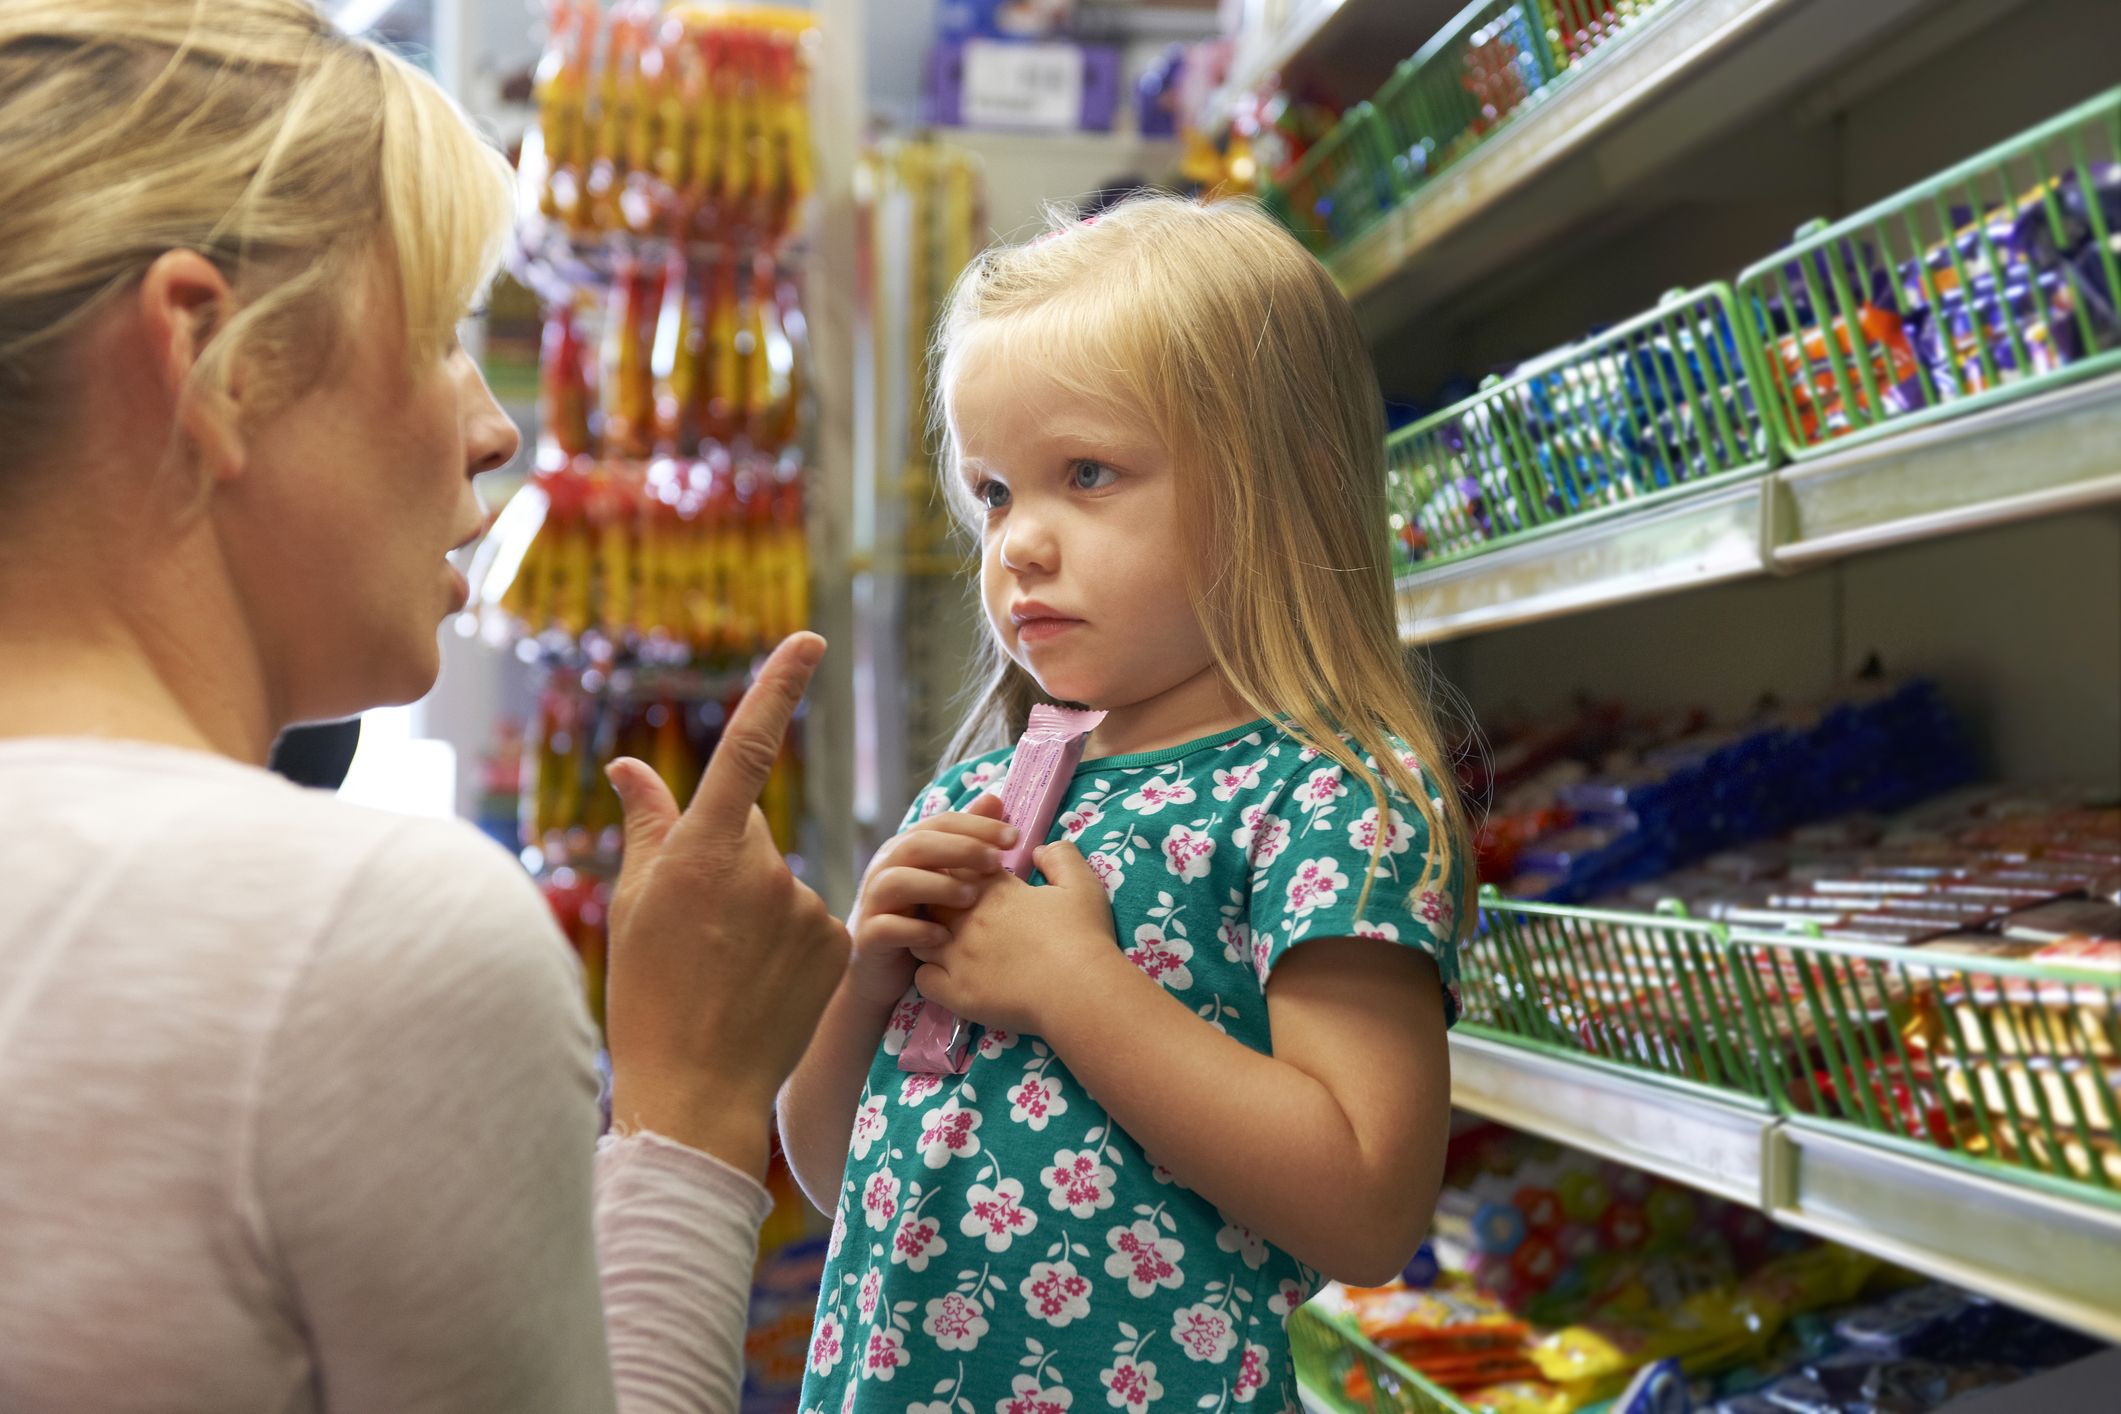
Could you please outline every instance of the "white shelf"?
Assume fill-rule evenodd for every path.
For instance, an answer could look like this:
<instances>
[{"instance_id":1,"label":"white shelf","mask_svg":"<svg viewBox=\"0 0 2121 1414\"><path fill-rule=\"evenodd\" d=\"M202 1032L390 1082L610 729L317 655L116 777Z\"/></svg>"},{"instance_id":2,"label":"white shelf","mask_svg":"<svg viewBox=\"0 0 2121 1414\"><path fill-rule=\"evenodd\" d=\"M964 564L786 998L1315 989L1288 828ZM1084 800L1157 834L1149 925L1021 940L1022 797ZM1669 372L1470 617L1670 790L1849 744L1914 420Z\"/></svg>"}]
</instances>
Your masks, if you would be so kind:
<instances>
[{"instance_id":1,"label":"white shelf","mask_svg":"<svg viewBox=\"0 0 2121 1414\"><path fill-rule=\"evenodd\" d=\"M1400 61L1410 56L1468 2L1464 0L1291 0L1276 31L1247 42L1238 55L1238 65L1223 86L1210 95L1200 124L1205 131L1218 134L1229 121L1234 103L1276 74L1300 95L1319 90L1349 102L1368 96ZM1364 82L1360 92L1345 92L1342 80L1360 74Z\"/></svg>"},{"instance_id":2,"label":"white shelf","mask_svg":"<svg viewBox=\"0 0 2121 1414\"><path fill-rule=\"evenodd\" d=\"M1986 1294L2108 1340L2121 1341L2121 1210L1852 1140L1796 1120L1777 1120L1762 1111L1713 1101L1594 1062L1572 1063L1463 1034L1450 1038L1454 1106L1751 1206L1776 1220Z\"/></svg>"},{"instance_id":3,"label":"white shelf","mask_svg":"<svg viewBox=\"0 0 2121 1414\"><path fill-rule=\"evenodd\" d=\"M1398 592L1401 633L1409 643L1436 642L1735 579L1796 571L1865 551L2121 501L2121 374L2113 374L1772 471L1759 479L1681 499L1642 514L1610 516L1402 578Z\"/></svg>"}]
</instances>

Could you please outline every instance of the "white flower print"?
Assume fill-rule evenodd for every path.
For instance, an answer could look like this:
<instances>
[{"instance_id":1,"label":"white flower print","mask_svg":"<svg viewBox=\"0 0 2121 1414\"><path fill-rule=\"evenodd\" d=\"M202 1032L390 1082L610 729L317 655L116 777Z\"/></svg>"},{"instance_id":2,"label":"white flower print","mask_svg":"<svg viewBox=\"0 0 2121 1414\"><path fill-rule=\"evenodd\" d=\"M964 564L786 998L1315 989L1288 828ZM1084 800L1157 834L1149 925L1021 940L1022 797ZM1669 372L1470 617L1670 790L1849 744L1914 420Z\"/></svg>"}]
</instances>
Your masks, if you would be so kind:
<instances>
[{"instance_id":1,"label":"white flower print","mask_svg":"<svg viewBox=\"0 0 2121 1414\"><path fill-rule=\"evenodd\" d=\"M994 1059L1015 1046L1018 1038L1008 1031L989 1029L982 1031L976 1050L980 1058Z\"/></svg>"},{"instance_id":2,"label":"white flower print","mask_svg":"<svg viewBox=\"0 0 2121 1414\"><path fill-rule=\"evenodd\" d=\"M1335 860L1327 855L1301 863L1287 888L1287 905L1294 917L1301 918L1317 909L1332 906L1337 900L1340 890L1347 887L1349 880L1340 870Z\"/></svg>"},{"instance_id":3,"label":"white flower print","mask_svg":"<svg viewBox=\"0 0 2121 1414\"><path fill-rule=\"evenodd\" d=\"M1357 921L1353 926L1353 936L1388 941L1397 941L1399 935L1395 924L1388 923L1373 923L1365 921Z\"/></svg>"},{"instance_id":4,"label":"white flower print","mask_svg":"<svg viewBox=\"0 0 2121 1414\"><path fill-rule=\"evenodd\" d=\"M1126 950L1126 957L1148 976L1173 990L1182 991L1193 986L1193 977L1188 965L1193 955L1192 945L1183 938L1168 938L1154 924L1143 924L1136 929L1134 946Z\"/></svg>"},{"instance_id":5,"label":"white flower print","mask_svg":"<svg viewBox=\"0 0 2121 1414\"><path fill-rule=\"evenodd\" d=\"M1087 1317L1090 1311L1091 1284L1068 1260L1057 1262L1037 1262L1031 1268L1029 1274L1019 1287L1019 1293L1025 1300L1027 1314L1056 1328L1065 1327L1073 1321Z\"/></svg>"},{"instance_id":6,"label":"white flower print","mask_svg":"<svg viewBox=\"0 0 2121 1414\"><path fill-rule=\"evenodd\" d=\"M1086 856L1086 862L1103 883L1109 898L1115 894L1124 882L1125 876L1119 857L1100 851Z\"/></svg>"},{"instance_id":7,"label":"white flower print","mask_svg":"<svg viewBox=\"0 0 2121 1414\"><path fill-rule=\"evenodd\" d=\"M1218 1248L1225 1253L1240 1255L1249 1269L1257 1270L1267 1261L1268 1251L1265 1239L1244 1226L1234 1223L1226 1217L1217 1237Z\"/></svg>"},{"instance_id":8,"label":"white flower print","mask_svg":"<svg viewBox=\"0 0 2121 1414\"><path fill-rule=\"evenodd\" d=\"M1167 834L1161 846L1168 871L1185 883L1207 876L1217 843L1210 835L1176 824Z\"/></svg>"},{"instance_id":9,"label":"white flower print","mask_svg":"<svg viewBox=\"0 0 2121 1414\"><path fill-rule=\"evenodd\" d=\"M1253 967L1260 983L1263 987L1268 981L1274 941L1271 930L1254 935L1253 940Z\"/></svg>"},{"instance_id":10,"label":"white flower print","mask_svg":"<svg viewBox=\"0 0 2121 1414\"><path fill-rule=\"evenodd\" d=\"M953 1291L942 1298L927 1301L923 1331L935 1340L940 1349L950 1352L965 1353L974 1350L990 1328L980 1302Z\"/></svg>"},{"instance_id":11,"label":"white flower print","mask_svg":"<svg viewBox=\"0 0 2121 1414\"><path fill-rule=\"evenodd\" d=\"M1137 791L1121 802L1124 808L1145 816L1156 814L1167 805L1181 805L1193 803L1197 796L1186 779L1168 780L1157 778L1143 782Z\"/></svg>"},{"instance_id":12,"label":"white flower print","mask_svg":"<svg viewBox=\"0 0 2121 1414\"><path fill-rule=\"evenodd\" d=\"M1063 838L1069 841L1077 840L1089 829L1104 819L1104 814L1099 805L1093 802L1084 804L1073 810L1060 815L1057 822L1062 830Z\"/></svg>"},{"instance_id":13,"label":"white flower print","mask_svg":"<svg viewBox=\"0 0 2121 1414\"><path fill-rule=\"evenodd\" d=\"M1211 794L1216 801L1227 803L1238 793L1256 787L1266 762L1261 761L1213 773L1215 784Z\"/></svg>"},{"instance_id":14,"label":"white flower print","mask_svg":"<svg viewBox=\"0 0 2121 1414\"><path fill-rule=\"evenodd\" d=\"M1250 1404L1265 1384L1267 1371L1267 1351L1264 1346L1248 1342L1245 1347L1237 1377L1232 1390L1233 1399L1242 1404Z\"/></svg>"},{"instance_id":15,"label":"white flower print","mask_svg":"<svg viewBox=\"0 0 2121 1414\"><path fill-rule=\"evenodd\" d=\"M930 787L922 797L919 810L919 819L925 820L946 811L950 803L950 795L938 787Z\"/></svg>"},{"instance_id":16,"label":"white flower print","mask_svg":"<svg viewBox=\"0 0 2121 1414\"><path fill-rule=\"evenodd\" d=\"M1042 1132L1051 1119L1067 1113L1068 1103L1061 1093L1060 1083L1040 1075L1032 1075L1006 1093L1012 1105L1011 1121L1025 1124L1035 1132Z\"/></svg>"},{"instance_id":17,"label":"white flower print","mask_svg":"<svg viewBox=\"0 0 2121 1414\"><path fill-rule=\"evenodd\" d=\"M844 1193L836 1206L831 1233L828 1245L828 1260L836 1261L843 1250L848 1229L846 1203Z\"/></svg>"},{"instance_id":18,"label":"white flower print","mask_svg":"<svg viewBox=\"0 0 2121 1414\"><path fill-rule=\"evenodd\" d=\"M947 1241L940 1236L940 1223L934 1218L909 1218L902 1222L893 1241L891 1260L893 1264L904 1263L911 1272L924 1272L930 1260L948 1251Z\"/></svg>"},{"instance_id":19,"label":"white flower print","mask_svg":"<svg viewBox=\"0 0 2121 1414\"><path fill-rule=\"evenodd\" d=\"M1307 780L1293 790L1292 795L1306 811L1313 811L1348 793L1340 768L1335 765L1320 768L1312 773Z\"/></svg>"},{"instance_id":20,"label":"white flower print","mask_svg":"<svg viewBox=\"0 0 2121 1414\"><path fill-rule=\"evenodd\" d=\"M880 1095L867 1098L855 1116L851 1139L851 1155L856 1162L866 1162L872 1147L885 1132L884 1101Z\"/></svg>"},{"instance_id":21,"label":"white flower print","mask_svg":"<svg viewBox=\"0 0 2121 1414\"><path fill-rule=\"evenodd\" d=\"M1232 1318L1224 1311L1203 1302L1178 1311L1170 1334L1191 1360L1209 1363L1223 1363L1237 1345L1238 1338Z\"/></svg>"},{"instance_id":22,"label":"white flower print","mask_svg":"<svg viewBox=\"0 0 2121 1414\"><path fill-rule=\"evenodd\" d=\"M965 1110L956 1096L952 1096L944 1105L923 1115L918 1147L925 1165L932 1169L943 1167L952 1157L963 1158L979 1153L981 1145L976 1132L984 1118L978 1110Z\"/></svg>"},{"instance_id":23,"label":"white flower print","mask_svg":"<svg viewBox=\"0 0 2121 1414\"><path fill-rule=\"evenodd\" d=\"M1117 1181L1116 1170L1103 1163L1097 1152L1062 1149L1055 1154L1053 1163L1041 1171L1041 1181L1049 1191L1049 1203L1054 1209L1067 1211L1076 1219L1085 1219L1113 1204L1113 1189Z\"/></svg>"},{"instance_id":24,"label":"white flower print","mask_svg":"<svg viewBox=\"0 0 2121 1414\"><path fill-rule=\"evenodd\" d=\"M869 1176L863 1191L863 1202L867 1226L880 1231L888 1228L899 1211L900 1181L889 1170L881 1169Z\"/></svg>"},{"instance_id":25,"label":"white flower print","mask_svg":"<svg viewBox=\"0 0 2121 1414\"><path fill-rule=\"evenodd\" d=\"M995 759L980 764L960 774L960 788L969 791L990 788L997 793L1000 785L1006 781L1007 771L1007 759Z\"/></svg>"},{"instance_id":26,"label":"white flower print","mask_svg":"<svg viewBox=\"0 0 2121 1414\"><path fill-rule=\"evenodd\" d=\"M1225 962L1240 963L1248 961L1251 951L1251 929L1248 921L1241 919L1231 919L1222 923L1218 930L1217 937L1223 943Z\"/></svg>"},{"instance_id":27,"label":"white flower print","mask_svg":"<svg viewBox=\"0 0 2121 1414\"><path fill-rule=\"evenodd\" d=\"M840 1414L852 1414L858 1387L858 1380L850 1379L847 1384L844 1392Z\"/></svg>"},{"instance_id":28,"label":"white flower print","mask_svg":"<svg viewBox=\"0 0 2121 1414\"><path fill-rule=\"evenodd\" d=\"M1183 1284L1183 1274L1178 1265L1184 1254L1183 1245L1175 1238L1160 1235L1155 1224L1147 1219L1140 1219L1129 1225L1110 1229L1106 1239L1114 1251L1105 1264L1106 1275L1126 1279L1130 1294L1137 1299L1146 1299L1160 1287L1176 1290Z\"/></svg>"},{"instance_id":29,"label":"white flower print","mask_svg":"<svg viewBox=\"0 0 2121 1414\"><path fill-rule=\"evenodd\" d=\"M1455 913L1455 905L1451 897L1434 890L1422 890L1418 899L1418 905L1422 918L1440 935L1450 931Z\"/></svg>"},{"instance_id":30,"label":"white flower print","mask_svg":"<svg viewBox=\"0 0 2121 1414\"><path fill-rule=\"evenodd\" d=\"M859 1319L865 1323L874 1319L882 1288L882 1274L873 1268L865 1274L860 1285L857 1306Z\"/></svg>"},{"instance_id":31,"label":"white flower print","mask_svg":"<svg viewBox=\"0 0 2121 1414\"><path fill-rule=\"evenodd\" d=\"M1041 1388L1040 1380L1032 1375L1017 1375L1012 1382L1012 1396L996 1402L996 1414L1067 1414L1072 1405L1072 1393L1064 1387Z\"/></svg>"},{"instance_id":32,"label":"white flower print","mask_svg":"<svg viewBox=\"0 0 2121 1414\"><path fill-rule=\"evenodd\" d=\"M1394 856L1407 853L1415 832L1394 809L1388 809L1386 824L1381 829L1378 809L1373 805L1348 826L1350 846L1366 855L1379 846L1384 856Z\"/></svg>"},{"instance_id":33,"label":"white flower print","mask_svg":"<svg viewBox=\"0 0 2121 1414\"><path fill-rule=\"evenodd\" d=\"M899 1102L904 1106L917 1108L931 1097L939 1093L942 1087L943 1079L939 1074L913 1073L905 1076L901 1083Z\"/></svg>"},{"instance_id":34,"label":"white flower print","mask_svg":"<svg viewBox=\"0 0 2121 1414\"><path fill-rule=\"evenodd\" d=\"M1100 1375L1101 1383L1106 1387L1108 1403L1114 1409L1127 1409L1133 1414L1141 1414L1154 1402L1163 1396L1164 1388L1156 1378L1157 1367L1154 1362L1138 1362L1133 1358L1122 1356Z\"/></svg>"},{"instance_id":35,"label":"white flower print","mask_svg":"<svg viewBox=\"0 0 2121 1414\"><path fill-rule=\"evenodd\" d=\"M829 1375L839 1364L843 1355L846 1335L844 1319L838 1311L832 1311L819 1315L812 1335L809 1368L813 1374L821 1376Z\"/></svg>"},{"instance_id":36,"label":"white flower print","mask_svg":"<svg viewBox=\"0 0 2121 1414\"><path fill-rule=\"evenodd\" d=\"M1314 746L1306 745L1298 753L1298 761L1305 764L1318 759L1323 755L1320 749Z\"/></svg>"},{"instance_id":37,"label":"white flower print","mask_svg":"<svg viewBox=\"0 0 2121 1414\"><path fill-rule=\"evenodd\" d=\"M1269 1311L1276 1315L1286 1317L1305 1302L1308 1298L1308 1294L1302 1285L1292 1279L1282 1279L1277 1291L1268 1301Z\"/></svg>"},{"instance_id":38,"label":"white flower print","mask_svg":"<svg viewBox=\"0 0 2121 1414\"><path fill-rule=\"evenodd\" d=\"M861 1377L887 1383L891 1381L898 1368L908 1363L909 1358L903 1347L903 1335L896 1329L870 1330L864 1347Z\"/></svg>"},{"instance_id":39,"label":"white flower print","mask_svg":"<svg viewBox=\"0 0 2121 1414\"><path fill-rule=\"evenodd\" d=\"M881 1047L886 1055L897 1057L911 1035L923 1001L916 989L910 989L894 1008L881 1041Z\"/></svg>"},{"instance_id":40,"label":"white flower print","mask_svg":"<svg viewBox=\"0 0 2121 1414\"><path fill-rule=\"evenodd\" d=\"M1014 1239L1031 1231L1037 1224L1037 1217L1022 1205L1023 1185L1017 1179L1002 1179L991 1188L981 1183L974 1183L967 1192L969 1208L961 1221L961 1232L968 1236L984 1236L987 1251L997 1253L1005 1251Z\"/></svg>"},{"instance_id":41,"label":"white flower print","mask_svg":"<svg viewBox=\"0 0 2121 1414\"><path fill-rule=\"evenodd\" d=\"M1252 805L1240 813L1241 825L1232 835L1232 844L1243 853L1254 869L1265 869L1286 849L1290 835L1290 827L1287 821L1269 812L1264 805Z\"/></svg>"}]
</instances>

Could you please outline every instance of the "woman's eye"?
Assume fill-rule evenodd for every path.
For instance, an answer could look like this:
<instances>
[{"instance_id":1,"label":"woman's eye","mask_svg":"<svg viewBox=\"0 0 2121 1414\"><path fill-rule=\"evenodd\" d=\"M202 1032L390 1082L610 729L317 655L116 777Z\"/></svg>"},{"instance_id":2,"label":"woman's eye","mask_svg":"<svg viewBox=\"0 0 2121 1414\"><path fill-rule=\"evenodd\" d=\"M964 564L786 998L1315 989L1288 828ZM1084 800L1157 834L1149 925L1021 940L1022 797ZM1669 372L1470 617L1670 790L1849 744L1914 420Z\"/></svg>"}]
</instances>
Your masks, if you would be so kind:
<instances>
[{"instance_id":1,"label":"woman's eye","mask_svg":"<svg viewBox=\"0 0 2121 1414\"><path fill-rule=\"evenodd\" d=\"M979 483L975 488L975 496L981 505L990 511L1002 508L1008 503L1009 495L1007 486L995 480L987 480Z\"/></svg>"},{"instance_id":2,"label":"woman's eye","mask_svg":"<svg viewBox=\"0 0 2121 1414\"><path fill-rule=\"evenodd\" d=\"M1113 484L1117 478L1117 472L1103 464L1087 460L1081 460L1074 463L1071 472L1071 482L1077 490L1101 490Z\"/></svg>"}]
</instances>

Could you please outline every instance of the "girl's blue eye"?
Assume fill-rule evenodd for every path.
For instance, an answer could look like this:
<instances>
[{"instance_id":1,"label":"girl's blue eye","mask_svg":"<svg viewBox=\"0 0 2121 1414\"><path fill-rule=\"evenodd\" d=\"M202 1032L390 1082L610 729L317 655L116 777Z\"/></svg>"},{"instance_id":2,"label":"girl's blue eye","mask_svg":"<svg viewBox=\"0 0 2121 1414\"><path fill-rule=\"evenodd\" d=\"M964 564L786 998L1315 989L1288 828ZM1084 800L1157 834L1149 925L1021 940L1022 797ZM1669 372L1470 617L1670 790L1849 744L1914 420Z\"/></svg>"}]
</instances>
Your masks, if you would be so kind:
<instances>
[{"instance_id":1,"label":"girl's blue eye","mask_svg":"<svg viewBox=\"0 0 2121 1414\"><path fill-rule=\"evenodd\" d=\"M1117 474L1112 468L1090 460L1078 460L1073 465L1070 472L1071 484L1078 490L1101 490L1111 485L1117 478Z\"/></svg>"},{"instance_id":2,"label":"girl's blue eye","mask_svg":"<svg viewBox=\"0 0 2121 1414\"><path fill-rule=\"evenodd\" d=\"M1000 509L1008 503L1009 494L1007 486L995 480L983 480L974 489L974 494L977 501L989 511Z\"/></svg>"}]
</instances>

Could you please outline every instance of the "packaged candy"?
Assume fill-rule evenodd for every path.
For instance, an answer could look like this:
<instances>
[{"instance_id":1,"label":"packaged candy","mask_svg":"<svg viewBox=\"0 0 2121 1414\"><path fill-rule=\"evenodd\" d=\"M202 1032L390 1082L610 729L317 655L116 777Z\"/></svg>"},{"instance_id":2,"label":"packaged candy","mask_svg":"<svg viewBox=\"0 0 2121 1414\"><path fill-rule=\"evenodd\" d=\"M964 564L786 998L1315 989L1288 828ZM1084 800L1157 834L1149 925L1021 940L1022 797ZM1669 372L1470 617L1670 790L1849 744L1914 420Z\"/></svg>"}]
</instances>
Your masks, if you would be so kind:
<instances>
[{"instance_id":1,"label":"packaged candy","mask_svg":"<svg viewBox=\"0 0 2121 1414\"><path fill-rule=\"evenodd\" d=\"M1033 871L1033 852L1043 844L1091 731L1104 719L1105 713L1040 704L1031 708L1027 727L1013 752L1002 796L1005 819L1019 830L1019 843L1002 855L1003 868L1027 880ZM972 1027L935 1002L925 1001L898 1062L903 1071L932 1074L962 1074L969 1065Z\"/></svg>"},{"instance_id":2,"label":"packaged candy","mask_svg":"<svg viewBox=\"0 0 2121 1414\"><path fill-rule=\"evenodd\" d=\"M2074 937L2091 943L2106 942L2121 944L2121 906L2101 898L2059 900L2010 915L2004 921L2002 931L2006 937L2044 943L2059 943Z\"/></svg>"}]
</instances>

